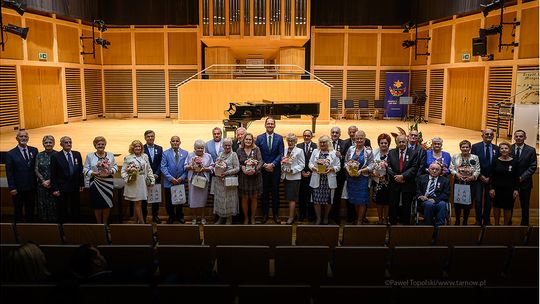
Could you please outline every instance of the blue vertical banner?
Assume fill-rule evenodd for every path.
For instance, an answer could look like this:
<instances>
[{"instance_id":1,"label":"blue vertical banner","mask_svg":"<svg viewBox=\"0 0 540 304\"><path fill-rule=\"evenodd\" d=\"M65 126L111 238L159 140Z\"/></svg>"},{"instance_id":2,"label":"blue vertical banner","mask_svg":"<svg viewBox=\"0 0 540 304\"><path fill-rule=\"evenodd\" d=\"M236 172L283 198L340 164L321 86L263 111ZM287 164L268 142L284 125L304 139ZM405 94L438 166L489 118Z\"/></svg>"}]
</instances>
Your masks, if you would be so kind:
<instances>
[{"instance_id":1,"label":"blue vertical banner","mask_svg":"<svg viewBox=\"0 0 540 304\"><path fill-rule=\"evenodd\" d=\"M399 105L399 98L409 96L409 72L386 72L386 81L384 102L385 114L385 119L399 119L403 117L406 113L407 105Z\"/></svg>"}]
</instances>

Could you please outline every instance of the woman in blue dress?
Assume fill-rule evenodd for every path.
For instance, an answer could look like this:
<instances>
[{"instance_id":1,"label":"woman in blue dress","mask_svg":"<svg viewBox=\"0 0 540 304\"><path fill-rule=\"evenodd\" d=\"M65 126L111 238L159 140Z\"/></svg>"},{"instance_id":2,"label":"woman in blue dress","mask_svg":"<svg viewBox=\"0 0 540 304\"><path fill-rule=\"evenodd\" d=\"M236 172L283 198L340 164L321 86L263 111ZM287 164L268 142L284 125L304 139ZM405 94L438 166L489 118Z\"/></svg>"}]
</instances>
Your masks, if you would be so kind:
<instances>
[{"instance_id":1,"label":"woman in blue dress","mask_svg":"<svg viewBox=\"0 0 540 304\"><path fill-rule=\"evenodd\" d=\"M451 156L448 152L442 151L443 140L439 137L435 137L431 140L432 144L431 149L426 151L426 162L420 167L420 171L418 175L429 174L428 169L430 165L434 162L438 162L443 166L443 170L442 175L448 177L451 160Z\"/></svg>"},{"instance_id":2,"label":"woman in blue dress","mask_svg":"<svg viewBox=\"0 0 540 304\"><path fill-rule=\"evenodd\" d=\"M373 155L372 151L364 146L366 135L364 131L358 130L355 134L355 145L350 147L345 158L345 166L347 173L347 190L349 202L355 206L358 220L357 225L362 224L362 220L365 216L370 199L369 194L369 175L373 161Z\"/></svg>"}]
</instances>

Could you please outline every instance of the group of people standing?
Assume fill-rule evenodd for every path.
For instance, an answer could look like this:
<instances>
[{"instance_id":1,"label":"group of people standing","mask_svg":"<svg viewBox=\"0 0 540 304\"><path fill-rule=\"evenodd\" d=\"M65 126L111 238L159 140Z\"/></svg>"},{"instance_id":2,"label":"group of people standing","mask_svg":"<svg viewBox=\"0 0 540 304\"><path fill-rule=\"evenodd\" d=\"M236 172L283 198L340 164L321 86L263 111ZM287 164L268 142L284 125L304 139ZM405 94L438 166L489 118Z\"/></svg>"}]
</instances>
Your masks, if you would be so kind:
<instances>
[{"instance_id":1,"label":"group of people standing","mask_svg":"<svg viewBox=\"0 0 540 304\"><path fill-rule=\"evenodd\" d=\"M156 133L150 129L144 133L145 144L136 139L129 145L129 154L124 158L121 175L125 183L123 194L125 200L133 201L135 223L145 223L150 203L153 223L160 223L159 214L160 201L148 201L149 189L163 183L168 223L184 223L183 203L187 203L192 210L192 224L206 224L205 209L209 194L213 195L216 223L232 223L233 216L240 215L244 224L254 224L259 195L261 197L262 223L268 222L271 203L273 221L279 224L279 185L283 181L285 201L290 205L286 224L308 219L316 224L328 224L330 219L339 224L341 220L341 202L347 202L347 222L365 224L367 207L372 200L377 204L378 224L410 224L411 202L416 201L424 213L425 224L445 224L450 194L449 174L454 176L454 194L455 224L467 224L470 210L474 205L477 225L490 225L491 207L496 224L500 224L501 209L504 215L503 224L510 225L515 198L519 196L522 212L522 225L528 225L532 176L536 169L536 149L524 143L527 134L521 130L514 131L515 144L502 143L497 146L492 143L494 132L490 129L482 130L482 141L473 145L465 139L459 143L461 152L453 156L442 150L443 140L438 137L432 138L430 147L420 146L417 129L395 137L396 148L391 149L392 137L384 132L377 137L378 148L374 149L363 131L354 126L348 128L349 139L341 139L340 127L332 127L330 136L322 135L315 144L311 130L303 131L303 141L298 144L296 134L290 133L284 137L274 132L276 121L268 117L265 122L266 132L255 137L244 128L237 128L235 139L223 138L221 128L213 128L211 141L195 140L192 153L180 148L180 136L172 136L168 150L154 143ZM6 171L9 188L13 198L16 222L34 220L34 208L37 194L39 220L45 222L78 222L80 210L80 191L88 187L97 223L108 223L113 201L113 176L118 170L114 155L105 151L107 140L100 135L93 140L95 152L88 153L84 162L79 152L72 150L72 139L66 136L60 139L61 151L54 150L55 138L49 135L43 138L44 152L28 145L28 132L19 130L16 137L18 145L6 154Z\"/></svg>"}]
</instances>

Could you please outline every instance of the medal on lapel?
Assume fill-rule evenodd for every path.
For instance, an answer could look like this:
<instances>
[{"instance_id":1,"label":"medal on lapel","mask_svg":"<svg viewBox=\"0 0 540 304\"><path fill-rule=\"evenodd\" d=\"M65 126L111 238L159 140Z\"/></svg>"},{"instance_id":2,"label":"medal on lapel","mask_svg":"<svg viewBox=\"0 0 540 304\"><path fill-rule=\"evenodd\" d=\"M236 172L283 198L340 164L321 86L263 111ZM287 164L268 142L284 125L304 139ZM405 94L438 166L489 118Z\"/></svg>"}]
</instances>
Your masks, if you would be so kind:
<instances>
[{"instance_id":1,"label":"medal on lapel","mask_svg":"<svg viewBox=\"0 0 540 304\"><path fill-rule=\"evenodd\" d=\"M78 165L78 159L76 158L74 158L74 164L77 165Z\"/></svg>"},{"instance_id":2,"label":"medal on lapel","mask_svg":"<svg viewBox=\"0 0 540 304\"><path fill-rule=\"evenodd\" d=\"M508 170L510 173L512 169L512 165L509 165Z\"/></svg>"},{"instance_id":3,"label":"medal on lapel","mask_svg":"<svg viewBox=\"0 0 540 304\"><path fill-rule=\"evenodd\" d=\"M406 155L405 157L405 161L407 161L408 163L409 159L409 155Z\"/></svg>"}]
</instances>

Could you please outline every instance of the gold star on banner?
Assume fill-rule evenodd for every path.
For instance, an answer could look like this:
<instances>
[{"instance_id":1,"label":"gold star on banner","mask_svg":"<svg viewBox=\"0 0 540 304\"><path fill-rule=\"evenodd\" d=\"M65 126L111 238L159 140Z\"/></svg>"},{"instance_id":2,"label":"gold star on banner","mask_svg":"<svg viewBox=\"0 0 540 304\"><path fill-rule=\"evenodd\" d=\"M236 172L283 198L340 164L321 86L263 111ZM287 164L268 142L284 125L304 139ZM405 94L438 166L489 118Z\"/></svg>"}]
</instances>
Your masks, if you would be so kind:
<instances>
[{"instance_id":1,"label":"gold star on banner","mask_svg":"<svg viewBox=\"0 0 540 304\"><path fill-rule=\"evenodd\" d=\"M404 83L399 80L398 80L394 82L394 86L397 88L401 88L401 87L403 84Z\"/></svg>"}]
</instances>

